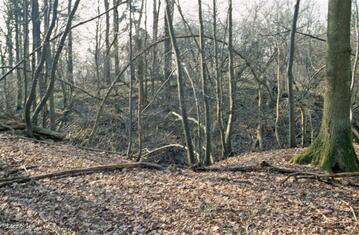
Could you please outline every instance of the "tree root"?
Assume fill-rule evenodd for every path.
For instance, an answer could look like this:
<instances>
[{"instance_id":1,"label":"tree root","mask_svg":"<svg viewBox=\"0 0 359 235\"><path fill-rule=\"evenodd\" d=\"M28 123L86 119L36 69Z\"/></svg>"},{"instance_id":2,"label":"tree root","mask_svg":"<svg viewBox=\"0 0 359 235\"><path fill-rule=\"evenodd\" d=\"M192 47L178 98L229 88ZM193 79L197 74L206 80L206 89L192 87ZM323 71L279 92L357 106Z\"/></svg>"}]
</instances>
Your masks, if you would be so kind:
<instances>
[{"instance_id":1,"label":"tree root","mask_svg":"<svg viewBox=\"0 0 359 235\"><path fill-rule=\"evenodd\" d=\"M23 183L45 179L72 177L97 173L110 172L127 168L127 169L134 168L144 168L160 170L165 170L161 165L150 163L140 162L138 163L125 163L99 166L87 168L83 168L73 169L57 172L41 175L35 176L19 177L4 179L0 179L0 188L3 187L8 186L14 183Z\"/></svg>"}]
</instances>

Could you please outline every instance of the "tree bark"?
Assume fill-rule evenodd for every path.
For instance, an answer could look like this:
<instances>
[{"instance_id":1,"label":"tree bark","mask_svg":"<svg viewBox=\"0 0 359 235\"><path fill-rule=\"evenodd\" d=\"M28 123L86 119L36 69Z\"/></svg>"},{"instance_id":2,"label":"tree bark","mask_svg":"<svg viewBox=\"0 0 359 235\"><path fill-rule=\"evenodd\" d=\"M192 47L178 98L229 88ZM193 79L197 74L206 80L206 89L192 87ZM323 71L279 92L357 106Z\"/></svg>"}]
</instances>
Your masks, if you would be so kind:
<instances>
[{"instance_id":1,"label":"tree bark","mask_svg":"<svg viewBox=\"0 0 359 235\"><path fill-rule=\"evenodd\" d=\"M187 150L188 163L191 165L196 163L196 160L193 149L192 140L190 134L186 107L184 99L185 96L184 91L183 72L181 66L180 55L176 39L174 35L174 30L172 22L171 11L169 2L172 0L166 0L166 20L168 28L168 31L170 38L172 46L176 61L177 82L178 94L179 104L181 112L183 129L186 142Z\"/></svg>"},{"instance_id":2,"label":"tree bark","mask_svg":"<svg viewBox=\"0 0 359 235\"><path fill-rule=\"evenodd\" d=\"M28 94L28 65L29 45L29 40L28 17L28 0L23 0L23 29L24 33L23 48L23 58L24 56L23 65L24 69L23 70L24 91L23 104L25 106L26 101Z\"/></svg>"},{"instance_id":3,"label":"tree bark","mask_svg":"<svg viewBox=\"0 0 359 235\"><path fill-rule=\"evenodd\" d=\"M338 172L359 171L359 164L352 142L352 138L350 118L351 95L350 92L351 70L350 58L351 54L350 39L351 5L352 1L348 0L344 1L340 0L329 0L328 21L328 26L327 57L326 68L327 72L324 99L323 116L320 131L318 136L309 148L292 158L291 162L296 163L317 165L322 169L329 172Z\"/></svg>"},{"instance_id":4,"label":"tree bark","mask_svg":"<svg viewBox=\"0 0 359 235\"><path fill-rule=\"evenodd\" d=\"M129 113L128 134L128 142L127 155L129 158L132 154L132 147L133 139L132 141L133 135L133 126L132 128L133 122L133 83L135 79L135 75L134 66L132 62L133 58L133 40L132 42L133 34L133 29L132 8L132 4L130 0L129 5L129 15L130 13L129 20L129 60L131 64L130 65L130 77L129 98Z\"/></svg>"},{"instance_id":5,"label":"tree bark","mask_svg":"<svg viewBox=\"0 0 359 235\"><path fill-rule=\"evenodd\" d=\"M277 58L277 89L276 106L276 110L275 129L275 135L278 146L280 148L282 147L280 137L279 129L280 113L280 107L281 89L281 68L280 70L281 64L280 66L281 51L279 45L277 45L277 51L278 49Z\"/></svg>"},{"instance_id":6,"label":"tree bark","mask_svg":"<svg viewBox=\"0 0 359 235\"><path fill-rule=\"evenodd\" d=\"M293 72L294 54L295 50L295 37L299 12L299 10L300 0L297 0L296 3L293 17L292 22L292 27L290 36L289 49L288 67L287 76L287 86L288 94L289 116L289 147L294 148L292 147L296 147L295 121L294 105L294 98L293 83L294 79Z\"/></svg>"},{"instance_id":7,"label":"tree bark","mask_svg":"<svg viewBox=\"0 0 359 235\"><path fill-rule=\"evenodd\" d=\"M158 47L154 46L152 52L152 62L151 81L151 92L152 96L154 94L155 86L155 80L158 79L159 74L158 67L158 63L157 48ZM153 26L152 36L153 42L157 41L158 33L158 21L160 5L161 2L157 0L153 0ZM158 5L157 7L157 3L158 1Z\"/></svg>"},{"instance_id":8,"label":"tree bark","mask_svg":"<svg viewBox=\"0 0 359 235\"><path fill-rule=\"evenodd\" d=\"M172 52L171 43L169 35L169 28L168 23L165 19L164 24L165 22L164 28L165 38L167 38L164 42L164 80L166 80L170 75L171 77L172 65ZM166 0L166 3L168 3L169 11L169 16L171 21L173 20L174 0ZM165 93L167 99L171 98L171 81L168 81Z\"/></svg>"},{"instance_id":9,"label":"tree bark","mask_svg":"<svg viewBox=\"0 0 359 235\"><path fill-rule=\"evenodd\" d=\"M222 93L221 91L222 87L222 83L219 65L218 54L217 30L217 0L213 0L213 29L214 57L214 76L216 83L216 116L219 127L221 146L221 150L222 156L225 156L225 132L223 123L222 106Z\"/></svg>"},{"instance_id":10,"label":"tree bark","mask_svg":"<svg viewBox=\"0 0 359 235\"><path fill-rule=\"evenodd\" d=\"M21 55L21 51L20 38L21 40L20 31L20 15L21 15L19 3L17 0L14 4L15 10L14 8L15 14L15 36L16 56L16 63L19 63ZM16 70L17 82L17 89L16 110L20 110L22 109L23 101L23 92L22 77L21 70L20 68Z\"/></svg>"},{"instance_id":11,"label":"tree bark","mask_svg":"<svg viewBox=\"0 0 359 235\"><path fill-rule=\"evenodd\" d=\"M41 74L43 70L44 64L46 57L46 45L49 43L52 31L54 29L57 18L57 10L58 0L54 0L53 9L53 16L52 21L44 39L42 52L41 52L39 61L33 76L32 82L29 95L26 101L25 106L24 113L26 126L27 134L29 137L33 137L33 123L34 119L32 118L31 117L31 107L36 97L36 89L37 83Z\"/></svg>"},{"instance_id":12,"label":"tree bark","mask_svg":"<svg viewBox=\"0 0 359 235\"><path fill-rule=\"evenodd\" d=\"M108 86L111 82L111 69L110 50L110 23L109 6L109 2L108 0L104 0L105 11L106 11L105 17L106 21L105 34L105 49L106 47L104 62L104 75L106 83Z\"/></svg>"},{"instance_id":13,"label":"tree bark","mask_svg":"<svg viewBox=\"0 0 359 235\"><path fill-rule=\"evenodd\" d=\"M199 44L201 71L202 93L203 98L204 102L205 122L205 135L206 143L204 164L209 165L213 163L213 160L211 156L211 139L210 124L211 126L210 119L210 115L208 95L207 80L208 78L205 67L206 67L205 53L204 32L204 28L202 14L202 1L198 0L198 6L199 26L200 26L199 30L200 36Z\"/></svg>"},{"instance_id":14,"label":"tree bark","mask_svg":"<svg viewBox=\"0 0 359 235\"><path fill-rule=\"evenodd\" d=\"M53 92L56 78L56 72L61 53L64 47L66 39L68 35L71 30L71 23L73 19L79 5L80 0L76 0L70 14L69 14L65 28L65 29L60 39L59 44L54 55L53 62L52 60L50 79L46 92L44 96L41 100L39 104L37 105L32 118L34 120L39 113L39 111L43 108Z\"/></svg>"},{"instance_id":15,"label":"tree bark","mask_svg":"<svg viewBox=\"0 0 359 235\"><path fill-rule=\"evenodd\" d=\"M73 43L72 30L69 30L68 34L67 47L67 72L66 70L67 76L67 80L72 84L74 84L73 62ZM73 89L70 85L69 89L68 98L69 104L71 107L73 93ZM72 0L68 0L68 15L71 15L72 7Z\"/></svg>"},{"instance_id":16,"label":"tree bark","mask_svg":"<svg viewBox=\"0 0 359 235\"><path fill-rule=\"evenodd\" d=\"M234 109L234 91L236 84L234 80L234 76L233 55L233 15L232 0L228 0L228 42L229 64L229 69L228 73L229 79L228 83L229 101L229 108L228 113L229 113L227 125L225 135L225 156L227 157L231 155L232 153L231 139L233 122L234 122L234 114L235 110Z\"/></svg>"},{"instance_id":17,"label":"tree bark","mask_svg":"<svg viewBox=\"0 0 359 235\"><path fill-rule=\"evenodd\" d=\"M117 7L118 3L119 0L113 0L113 7L114 5L113 14L113 29L114 37L113 41L114 53L114 61L115 65L114 66L116 75L120 72L119 59L119 20L118 5Z\"/></svg>"}]
</instances>

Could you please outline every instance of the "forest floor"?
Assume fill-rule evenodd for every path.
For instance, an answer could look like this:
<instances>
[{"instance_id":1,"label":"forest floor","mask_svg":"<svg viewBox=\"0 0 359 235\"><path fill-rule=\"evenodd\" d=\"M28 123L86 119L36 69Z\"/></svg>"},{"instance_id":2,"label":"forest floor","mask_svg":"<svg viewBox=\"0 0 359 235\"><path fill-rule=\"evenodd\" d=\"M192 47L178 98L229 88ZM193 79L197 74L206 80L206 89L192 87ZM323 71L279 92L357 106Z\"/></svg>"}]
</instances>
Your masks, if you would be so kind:
<instances>
[{"instance_id":1,"label":"forest floor","mask_svg":"<svg viewBox=\"0 0 359 235\"><path fill-rule=\"evenodd\" d=\"M186 169L170 168L162 171L146 169L130 169L108 173L99 173L83 176L58 179L48 179L21 184L15 184L0 188L0 234L359 234L359 188L350 186L336 186L309 179L282 181L288 176L271 172L196 172ZM0 134L0 178L11 177L17 174L25 175L36 175L74 168L114 163L128 162L123 156L82 150L71 146L44 144ZM273 165L306 171L316 171L310 167L289 165L288 159L301 149L292 149L246 154L219 162L215 166L237 166L258 164L264 160ZM13 169L21 170L16 174ZM358 183L357 179L350 179Z\"/></svg>"}]
</instances>

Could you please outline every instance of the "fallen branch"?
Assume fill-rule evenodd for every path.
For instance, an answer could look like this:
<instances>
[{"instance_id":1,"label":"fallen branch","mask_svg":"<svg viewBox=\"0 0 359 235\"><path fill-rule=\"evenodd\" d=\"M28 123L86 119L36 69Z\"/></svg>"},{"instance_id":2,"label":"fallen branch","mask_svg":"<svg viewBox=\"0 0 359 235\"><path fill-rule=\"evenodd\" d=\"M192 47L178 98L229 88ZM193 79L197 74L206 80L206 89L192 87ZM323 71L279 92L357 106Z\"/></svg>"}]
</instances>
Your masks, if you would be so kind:
<instances>
[{"instance_id":1,"label":"fallen branch","mask_svg":"<svg viewBox=\"0 0 359 235\"><path fill-rule=\"evenodd\" d=\"M263 161L258 165L243 166L227 167L197 167L193 168L194 171L199 172L255 172L253 171L260 172L268 172L268 171L285 174L289 174L298 173L298 171L292 169L286 168L282 168L274 166L265 161Z\"/></svg>"},{"instance_id":2,"label":"fallen branch","mask_svg":"<svg viewBox=\"0 0 359 235\"><path fill-rule=\"evenodd\" d=\"M24 183L32 181L35 181L43 179L51 179L56 178L56 179L68 177L72 177L97 173L110 172L123 169L140 168L146 168L151 169L162 170L164 169L161 165L150 163L141 162L137 163L125 163L110 165L106 165L87 168L81 168L73 169L57 172L36 176L21 177L17 177L8 179L0 179L0 188L3 187L8 186L15 183Z\"/></svg>"},{"instance_id":3,"label":"fallen branch","mask_svg":"<svg viewBox=\"0 0 359 235\"><path fill-rule=\"evenodd\" d=\"M14 130L24 130L26 129L26 125L22 121L18 120L14 117L0 116L0 131L3 131L10 130L14 133ZM59 140L63 140L66 136L66 134L55 131L48 129L40 127L34 126L33 128L33 132L38 135L53 139Z\"/></svg>"}]
</instances>

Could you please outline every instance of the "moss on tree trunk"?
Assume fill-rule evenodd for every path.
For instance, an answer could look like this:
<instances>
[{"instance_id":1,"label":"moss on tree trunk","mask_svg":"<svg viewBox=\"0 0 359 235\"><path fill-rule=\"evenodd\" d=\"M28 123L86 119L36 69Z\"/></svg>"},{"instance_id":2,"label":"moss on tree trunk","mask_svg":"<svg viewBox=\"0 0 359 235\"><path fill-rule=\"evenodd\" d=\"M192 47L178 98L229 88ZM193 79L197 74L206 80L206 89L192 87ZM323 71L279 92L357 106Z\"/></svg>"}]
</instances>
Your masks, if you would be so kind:
<instances>
[{"instance_id":1,"label":"moss on tree trunk","mask_svg":"<svg viewBox=\"0 0 359 235\"><path fill-rule=\"evenodd\" d=\"M359 171L359 164L352 142L352 137L350 120L349 116L351 99L350 88L351 74L350 55L351 51L350 44L350 30L351 4L351 0L329 0L328 23L327 70L326 83L324 97L323 117L320 132L318 136L311 146L291 159L291 163L308 164L313 164L326 171L331 172Z\"/></svg>"}]
</instances>

